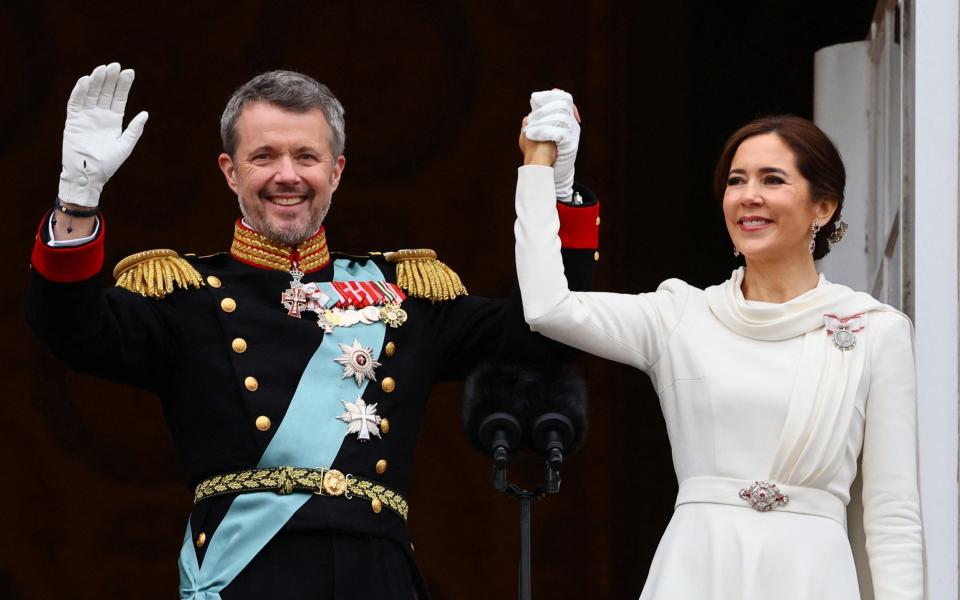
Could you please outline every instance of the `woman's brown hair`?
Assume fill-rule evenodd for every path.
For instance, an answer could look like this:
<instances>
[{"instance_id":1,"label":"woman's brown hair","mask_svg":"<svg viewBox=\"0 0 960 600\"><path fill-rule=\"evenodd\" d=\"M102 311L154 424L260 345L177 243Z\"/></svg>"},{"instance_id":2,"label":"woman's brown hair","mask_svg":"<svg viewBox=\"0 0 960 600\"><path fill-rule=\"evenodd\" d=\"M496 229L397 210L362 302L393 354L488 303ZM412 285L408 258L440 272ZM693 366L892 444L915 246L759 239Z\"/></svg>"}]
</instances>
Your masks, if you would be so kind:
<instances>
[{"instance_id":1,"label":"woman's brown hair","mask_svg":"<svg viewBox=\"0 0 960 600\"><path fill-rule=\"evenodd\" d=\"M714 176L714 192L718 200L722 201L726 188L731 164L734 156L741 143L750 137L770 133L777 134L793 152L799 172L810 185L811 197L813 201L832 199L837 202L837 207L828 223L822 225L817 237L813 257L817 261L831 251L828 236L833 232L840 217L844 199L845 179L845 169L838 151L826 134L809 120L792 115L776 115L755 119L739 129L727 140L716 166Z\"/></svg>"}]
</instances>

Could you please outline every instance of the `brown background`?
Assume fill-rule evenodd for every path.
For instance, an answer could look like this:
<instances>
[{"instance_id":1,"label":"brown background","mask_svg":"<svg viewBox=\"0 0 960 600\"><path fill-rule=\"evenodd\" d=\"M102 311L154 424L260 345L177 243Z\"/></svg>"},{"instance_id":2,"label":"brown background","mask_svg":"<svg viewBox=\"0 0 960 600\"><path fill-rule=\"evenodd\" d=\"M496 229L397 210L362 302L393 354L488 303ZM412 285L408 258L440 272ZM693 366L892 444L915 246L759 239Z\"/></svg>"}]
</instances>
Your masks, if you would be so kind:
<instances>
[{"instance_id":1,"label":"brown background","mask_svg":"<svg viewBox=\"0 0 960 600\"><path fill-rule=\"evenodd\" d=\"M6 207L2 310L4 377L0 511L0 598L173 598L177 592L176 558L191 500L181 481L157 400L144 392L68 373L30 336L21 317L30 245L40 215L55 195L65 101L76 78L111 59L138 70L127 117L144 108L152 113L143 139L102 195L108 222L107 265L134 251L161 246L205 254L227 248L237 210L216 166L219 115L230 92L259 71L283 67L305 71L328 84L347 106L347 168L327 224L331 247L344 251L433 246L479 295L504 295L511 285L513 201L517 131L530 91L557 86L573 91L584 120L577 178L596 190L604 203L597 289L646 292L671 275L701 286L722 280L735 265L710 189L711 166L726 135L751 117L772 111L811 115L812 52L822 46L865 38L873 2L584 2L365 3L243 0L232 3L88 2L80 11L55 2L5 3L0 10L0 162ZM568 463L561 495L533 505L534 591L537 597L637 598L677 488L657 400L644 374L587 357L578 364L591 387L591 428L585 448ZM469 450L459 429L460 385L437 386L417 455L411 526L421 564L437 600L516 595L517 504L492 492L487 459ZM512 472L534 484L541 467L532 461Z\"/></svg>"}]
</instances>

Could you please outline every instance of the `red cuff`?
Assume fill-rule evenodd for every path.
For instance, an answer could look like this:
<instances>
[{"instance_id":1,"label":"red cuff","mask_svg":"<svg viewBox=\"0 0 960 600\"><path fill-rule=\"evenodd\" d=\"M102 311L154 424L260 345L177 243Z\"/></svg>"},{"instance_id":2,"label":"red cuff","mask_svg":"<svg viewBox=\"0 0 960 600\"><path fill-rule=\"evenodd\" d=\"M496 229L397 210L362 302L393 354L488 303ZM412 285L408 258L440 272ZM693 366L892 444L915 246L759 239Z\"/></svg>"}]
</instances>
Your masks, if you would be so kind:
<instances>
[{"instance_id":1,"label":"red cuff","mask_svg":"<svg viewBox=\"0 0 960 600\"><path fill-rule=\"evenodd\" d=\"M48 280L59 283L69 283L81 281L93 277L101 270L104 260L104 219L99 215L99 231L97 237L92 241L79 246L65 247L51 247L43 242L41 232L44 227L48 227L49 213L41 221L31 257L32 266L41 275Z\"/></svg>"},{"instance_id":2,"label":"red cuff","mask_svg":"<svg viewBox=\"0 0 960 600\"><path fill-rule=\"evenodd\" d=\"M580 249L596 249L599 245L599 221L600 203L597 202L589 206L573 206L558 202L557 207L560 223L559 235L563 248Z\"/></svg>"}]
</instances>

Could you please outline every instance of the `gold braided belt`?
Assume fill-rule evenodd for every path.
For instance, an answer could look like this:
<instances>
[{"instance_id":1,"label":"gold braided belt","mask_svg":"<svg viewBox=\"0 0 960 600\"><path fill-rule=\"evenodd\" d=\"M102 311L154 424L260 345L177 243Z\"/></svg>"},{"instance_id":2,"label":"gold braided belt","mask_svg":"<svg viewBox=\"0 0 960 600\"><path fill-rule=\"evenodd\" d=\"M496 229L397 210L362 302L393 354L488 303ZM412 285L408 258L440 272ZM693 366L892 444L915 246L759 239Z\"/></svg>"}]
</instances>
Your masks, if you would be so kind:
<instances>
[{"instance_id":1,"label":"gold braided belt","mask_svg":"<svg viewBox=\"0 0 960 600\"><path fill-rule=\"evenodd\" d=\"M377 483L347 475L335 469L315 468L283 467L253 469L211 477L201 482L195 489L195 503L210 497L227 494L271 491L283 495L295 492L308 492L323 496L343 496L348 499L356 498L369 500L373 511L378 514L385 505L406 520L408 515L408 505L406 500L398 493Z\"/></svg>"}]
</instances>

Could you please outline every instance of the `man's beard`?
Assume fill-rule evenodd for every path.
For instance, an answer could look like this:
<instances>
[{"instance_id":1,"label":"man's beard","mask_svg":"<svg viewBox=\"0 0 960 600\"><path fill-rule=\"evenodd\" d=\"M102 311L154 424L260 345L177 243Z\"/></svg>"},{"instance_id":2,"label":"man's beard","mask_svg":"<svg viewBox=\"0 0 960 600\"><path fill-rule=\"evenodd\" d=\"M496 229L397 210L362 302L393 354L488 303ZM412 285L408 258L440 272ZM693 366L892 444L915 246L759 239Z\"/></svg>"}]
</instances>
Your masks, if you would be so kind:
<instances>
[{"instance_id":1,"label":"man's beard","mask_svg":"<svg viewBox=\"0 0 960 600\"><path fill-rule=\"evenodd\" d=\"M257 232L273 242L290 246L296 246L313 236L319 230L330 206L328 202L319 212L310 211L306 220L296 222L284 227L278 227L267 220L265 211L259 201L259 197L252 211L247 211L242 197L238 193L238 202L241 213L247 224ZM307 201L312 202L315 196L311 193Z\"/></svg>"}]
</instances>

